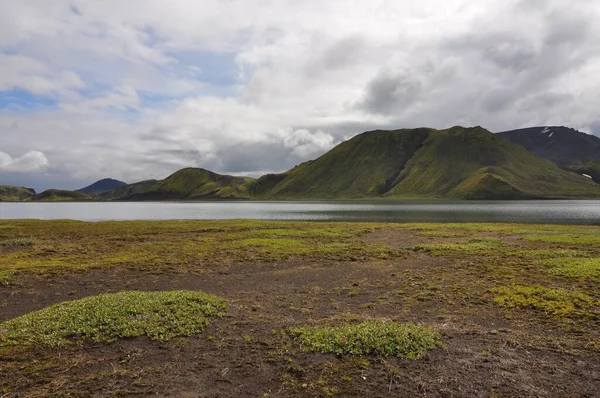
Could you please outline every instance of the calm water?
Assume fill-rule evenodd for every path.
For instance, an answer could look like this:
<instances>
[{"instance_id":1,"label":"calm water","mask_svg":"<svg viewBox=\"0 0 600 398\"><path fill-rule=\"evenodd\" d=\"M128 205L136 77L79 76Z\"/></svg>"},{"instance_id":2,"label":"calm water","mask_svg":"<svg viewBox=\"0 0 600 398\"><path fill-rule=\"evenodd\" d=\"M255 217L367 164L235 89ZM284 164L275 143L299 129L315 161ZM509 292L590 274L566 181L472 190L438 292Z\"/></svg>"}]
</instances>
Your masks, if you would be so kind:
<instances>
[{"instance_id":1,"label":"calm water","mask_svg":"<svg viewBox=\"0 0 600 398\"><path fill-rule=\"evenodd\" d=\"M414 222L504 222L586 224L600 225L600 201L504 201L390 202L240 202L236 201L218 202L122 202L96 203L0 203L0 219L71 219L87 221L114 220L159 220L182 219L237 219L241 218L279 220L316 220Z\"/></svg>"}]
</instances>

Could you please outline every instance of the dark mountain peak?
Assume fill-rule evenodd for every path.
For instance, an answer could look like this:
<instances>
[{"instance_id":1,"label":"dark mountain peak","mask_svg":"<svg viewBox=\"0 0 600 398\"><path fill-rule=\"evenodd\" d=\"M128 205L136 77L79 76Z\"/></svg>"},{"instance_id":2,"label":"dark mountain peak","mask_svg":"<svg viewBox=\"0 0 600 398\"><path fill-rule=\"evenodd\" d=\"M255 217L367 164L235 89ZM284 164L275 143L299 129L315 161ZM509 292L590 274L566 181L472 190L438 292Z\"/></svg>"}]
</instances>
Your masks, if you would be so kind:
<instances>
[{"instance_id":1,"label":"dark mountain peak","mask_svg":"<svg viewBox=\"0 0 600 398\"><path fill-rule=\"evenodd\" d=\"M503 132L496 134L500 137L524 147L531 152L537 155L548 159L562 166L578 166L586 164L592 161L600 160L600 138L579 131L565 126L538 126Z\"/></svg>"},{"instance_id":2,"label":"dark mountain peak","mask_svg":"<svg viewBox=\"0 0 600 398\"><path fill-rule=\"evenodd\" d=\"M175 172L168 177L170 177L182 175L191 175L189 176L198 175L218 175L218 174L209 170L203 168L195 167L186 167Z\"/></svg>"},{"instance_id":3,"label":"dark mountain peak","mask_svg":"<svg viewBox=\"0 0 600 398\"><path fill-rule=\"evenodd\" d=\"M110 178L104 178L86 187L84 187L76 191L92 195L97 195L107 191L110 191L126 185L126 183L121 181Z\"/></svg>"}]
</instances>

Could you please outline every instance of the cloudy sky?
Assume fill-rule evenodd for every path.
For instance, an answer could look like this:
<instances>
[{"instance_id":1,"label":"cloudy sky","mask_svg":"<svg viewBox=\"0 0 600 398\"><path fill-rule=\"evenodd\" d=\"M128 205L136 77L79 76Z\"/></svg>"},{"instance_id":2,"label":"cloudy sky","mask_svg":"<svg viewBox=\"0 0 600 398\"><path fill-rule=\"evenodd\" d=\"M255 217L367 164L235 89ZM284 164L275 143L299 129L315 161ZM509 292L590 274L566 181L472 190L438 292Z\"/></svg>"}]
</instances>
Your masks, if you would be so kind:
<instances>
[{"instance_id":1,"label":"cloudy sky","mask_svg":"<svg viewBox=\"0 0 600 398\"><path fill-rule=\"evenodd\" d=\"M49 187L78 188L105 176L130 181L164 177L182 167L197 166L224 173L251 175L285 170L304 160L315 158L342 140L369 129L426 126L440 128L456 125L482 125L493 132L534 125L566 125L600 136L600 0L551 0L346 0L251 0L0 0L0 184L26 185L41 190Z\"/></svg>"}]
</instances>

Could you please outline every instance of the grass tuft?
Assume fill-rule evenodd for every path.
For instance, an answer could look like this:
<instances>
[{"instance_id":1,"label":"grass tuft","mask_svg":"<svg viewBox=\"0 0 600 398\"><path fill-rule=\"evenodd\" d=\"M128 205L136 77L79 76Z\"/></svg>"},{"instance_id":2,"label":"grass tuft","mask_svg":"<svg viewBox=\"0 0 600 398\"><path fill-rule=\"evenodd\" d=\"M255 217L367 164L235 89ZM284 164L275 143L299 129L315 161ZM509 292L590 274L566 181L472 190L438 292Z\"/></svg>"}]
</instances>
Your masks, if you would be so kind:
<instances>
[{"instance_id":1,"label":"grass tuft","mask_svg":"<svg viewBox=\"0 0 600 398\"><path fill-rule=\"evenodd\" d=\"M400 323L376 321L369 321L353 325L305 327L296 328L291 330L295 340L307 351L326 353L331 353L339 355L367 355L371 354L411 359L421 358L429 351L441 345L440 340L440 334L424 326L408 323Z\"/></svg>"},{"instance_id":2,"label":"grass tuft","mask_svg":"<svg viewBox=\"0 0 600 398\"><path fill-rule=\"evenodd\" d=\"M153 340L165 341L178 336L188 336L200 334L208 324L208 317L223 316L226 310L226 301L217 297L200 292L184 291L152 292L131 291L111 294L103 294L73 301L64 302L5 322L0 325L0 346L20 345L25 346L45 346L52 347L68 345L72 340L100 342L112 342L119 338L146 336Z\"/></svg>"},{"instance_id":3,"label":"grass tuft","mask_svg":"<svg viewBox=\"0 0 600 398\"><path fill-rule=\"evenodd\" d=\"M593 306L597 305L591 297L580 291L571 291L560 288L534 287L525 286L502 287L492 288L491 292L496 294L494 302L502 307L511 308L519 308L539 310L549 314L561 316L581 316L592 315L591 310Z\"/></svg>"}]
</instances>

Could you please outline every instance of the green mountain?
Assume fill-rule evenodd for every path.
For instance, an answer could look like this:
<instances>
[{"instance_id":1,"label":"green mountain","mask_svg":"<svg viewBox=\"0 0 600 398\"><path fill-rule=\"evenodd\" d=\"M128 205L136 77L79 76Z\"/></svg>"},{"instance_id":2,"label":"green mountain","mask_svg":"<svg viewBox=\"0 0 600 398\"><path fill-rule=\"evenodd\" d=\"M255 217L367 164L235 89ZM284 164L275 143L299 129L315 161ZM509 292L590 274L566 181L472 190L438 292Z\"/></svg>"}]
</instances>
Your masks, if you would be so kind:
<instances>
[{"instance_id":1,"label":"green mountain","mask_svg":"<svg viewBox=\"0 0 600 398\"><path fill-rule=\"evenodd\" d=\"M99 198L82 192L65 190L49 189L31 198L32 201L47 201L51 202L64 201L89 201L98 200Z\"/></svg>"},{"instance_id":2,"label":"green mountain","mask_svg":"<svg viewBox=\"0 0 600 398\"><path fill-rule=\"evenodd\" d=\"M285 173L265 176L252 183L249 188L253 195L260 198L278 199L359 198L377 197L398 198L510 199L525 198L551 198L600 197L600 186L589 179L573 172L562 169L550 161L536 156L520 146L505 140L480 127L468 128L454 127L446 130L437 130L425 128L366 132L342 143L316 160L302 164Z\"/></svg>"},{"instance_id":3,"label":"green mountain","mask_svg":"<svg viewBox=\"0 0 600 398\"><path fill-rule=\"evenodd\" d=\"M0 185L0 201L20 201L24 200L29 199L36 195L36 191L30 188L10 186L8 185Z\"/></svg>"},{"instance_id":4,"label":"green mountain","mask_svg":"<svg viewBox=\"0 0 600 398\"><path fill-rule=\"evenodd\" d=\"M434 130L424 128L415 130L383 131L376 131L364 133L340 144L316 160L304 163L283 174L263 176L251 185L251 192L256 196L275 199L296 198L353 198L376 197L388 192L392 184L410 159Z\"/></svg>"},{"instance_id":5,"label":"green mountain","mask_svg":"<svg viewBox=\"0 0 600 398\"><path fill-rule=\"evenodd\" d=\"M250 198L248 191L248 185L254 180L250 178L240 177L219 174L200 168L186 168L176 172L170 176L163 180L158 182L145 192L132 195L127 199L134 200L177 200L186 199L190 200L209 199L231 199Z\"/></svg>"},{"instance_id":6,"label":"green mountain","mask_svg":"<svg viewBox=\"0 0 600 398\"><path fill-rule=\"evenodd\" d=\"M125 199L134 195L138 195L146 192L159 182L157 180L152 179L122 186L112 190L103 192L98 195L104 199L111 200Z\"/></svg>"}]
</instances>

